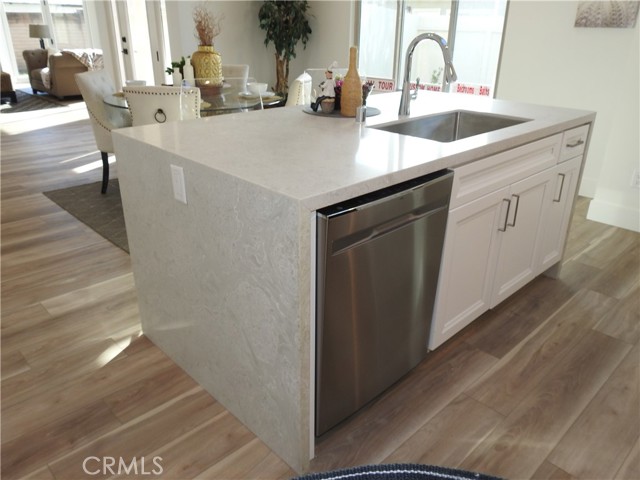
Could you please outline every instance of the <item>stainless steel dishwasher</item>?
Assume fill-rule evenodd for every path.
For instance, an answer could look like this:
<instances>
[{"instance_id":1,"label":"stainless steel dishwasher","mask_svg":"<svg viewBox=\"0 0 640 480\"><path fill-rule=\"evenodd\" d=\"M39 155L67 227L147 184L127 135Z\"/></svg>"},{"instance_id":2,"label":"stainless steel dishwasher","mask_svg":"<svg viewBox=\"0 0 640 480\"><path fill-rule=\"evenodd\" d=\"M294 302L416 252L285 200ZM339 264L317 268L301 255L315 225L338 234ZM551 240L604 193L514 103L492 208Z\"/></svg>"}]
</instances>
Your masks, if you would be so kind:
<instances>
[{"instance_id":1,"label":"stainless steel dishwasher","mask_svg":"<svg viewBox=\"0 0 640 480\"><path fill-rule=\"evenodd\" d=\"M316 300L317 336L315 434L319 436L357 410L399 379L422 360L426 352L440 265L453 173L444 170L333 206L317 211L317 296Z\"/></svg>"}]
</instances>

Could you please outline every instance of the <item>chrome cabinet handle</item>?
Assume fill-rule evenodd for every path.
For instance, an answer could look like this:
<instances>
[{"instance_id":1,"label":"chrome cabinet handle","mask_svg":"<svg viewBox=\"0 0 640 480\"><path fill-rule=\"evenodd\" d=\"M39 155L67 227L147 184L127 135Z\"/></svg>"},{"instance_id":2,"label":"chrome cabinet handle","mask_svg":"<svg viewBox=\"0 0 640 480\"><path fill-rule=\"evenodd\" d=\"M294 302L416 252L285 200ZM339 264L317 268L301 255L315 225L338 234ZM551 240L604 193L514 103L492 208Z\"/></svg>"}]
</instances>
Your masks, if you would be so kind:
<instances>
[{"instance_id":1,"label":"chrome cabinet handle","mask_svg":"<svg viewBox=\"0 0 640 480\"><path fill-rule=\"evenodd\" d=\"M556 200L554 197L553 202L559 203L561 201L563 189L565 178L565 174L561 173L557 174L561 177L561 183L560 190L558 194L558 198Z\"/></svg>"},{"instance_id":2,"label":"chrome cabinet handle","mask_svg":"<svg viewBox=\"0 0 640 480\"><path fill-rule=\"evenodd\" d=\"M518 213L519 202L520 196L516 194L511 194L513 195L511 196L516 198L516 203L513 220L513 223L507 223L507 226L515 227L516 225L516 221Z\"/></svg>"},{"instance_id":3,"label":"chrome cabinet handle","mask_svg":"<svg viewBox=\"0 0 640 480\"><path fill-rule=\"evenodd\" d=\"M579 139L573 143L568 143L567 142L566 147L570 148L574 148L584 144L584 141L581 139Z\"/></svg>"},{"instance_id":4,"label":"chrome cabinet handle","mask_svg":"<svg viewBox=\"0 0 640 480\"><path fill-rule=\"evenodd\" d=\"M508 218L511 205L511 200L509 199L503 199L503 202L507 202L508 203L507 210L505 217L504 224L502 228L499 227L498 230L505 233L508 225Z\"/></svg>"}]
</instances>

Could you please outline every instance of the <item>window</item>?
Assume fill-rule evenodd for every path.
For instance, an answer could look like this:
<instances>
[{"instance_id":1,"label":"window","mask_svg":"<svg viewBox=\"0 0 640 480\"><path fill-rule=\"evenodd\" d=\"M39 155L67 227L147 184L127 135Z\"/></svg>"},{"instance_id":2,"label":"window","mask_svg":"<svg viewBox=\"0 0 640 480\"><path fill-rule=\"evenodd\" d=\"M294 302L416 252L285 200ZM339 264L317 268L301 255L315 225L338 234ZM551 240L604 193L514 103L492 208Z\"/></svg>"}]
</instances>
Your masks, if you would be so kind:
<instances>
[{"instance_id":1,"label":"window","mask_svg":"<svg viewBox=\"0 0 640 480\"><path fill-rule=\"evenodd\" d=\"M424 32L433 32L447 39L458 78L449 91L493 96L504 25L507 0L455 0L451 1L435 0L362 0L360 4L360 60L358 68L370 78L375 80L379 90L393 90L400 87L403 76L406 48L414 37ZM419 43L414 52L411 72L412 82L419 78L421 88L440 90L442 84L442 54L435 42L426 41Z\"/></svg>"},{"instance_id":2,"label":"window","mask_svg":"<svg viewBox=\"0 0 640 480\"><path fill-rule=\"evenodd\" d=\"M56 49L73 48L85 48L90 46L91 42L86 24L82 0L48 0L48 4L53 25L53 29Z\"/></svg>"},{"instance_id":3,"label":"window","mask_svg":"<svg viewBox=\"0 0 640 480\"><path fill-rule=\"evenodd\" d=\"M2 8L8 28L4 33L5 44L2 48L11 49L12 51L3 52L2 59L11 63L15 62L13 70L17 69L18 74L26 76L26 66L22 54L23 50L39 48L39 39L29 38L29 24L46 24L51 27L52 39L45 39L45 47L52 46L58 49L69 48L83 48L91 46L88 29L85 20L82 0L18 0L2 0Z\"/></svg>"}]
</instances>

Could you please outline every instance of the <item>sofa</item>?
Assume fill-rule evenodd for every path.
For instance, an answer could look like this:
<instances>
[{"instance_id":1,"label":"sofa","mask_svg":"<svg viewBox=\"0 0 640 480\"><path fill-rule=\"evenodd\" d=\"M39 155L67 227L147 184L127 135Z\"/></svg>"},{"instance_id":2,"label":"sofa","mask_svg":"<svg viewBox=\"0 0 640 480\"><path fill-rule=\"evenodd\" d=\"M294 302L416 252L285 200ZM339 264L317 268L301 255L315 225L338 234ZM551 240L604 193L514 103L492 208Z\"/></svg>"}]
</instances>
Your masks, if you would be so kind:
<instances>
[{"instance_id":1,"label":"sofa","mask_svg":"<svg viewBox=\"0 0 640 480\"><path fill-rule=\"evenodd\" d=\"M30 84L34 94L38 92L45 92L60 98L71 96L80 96L81 94L75 80L75 74L87 71L90 67L80 59L78 55L67 51L54 52L44 49L23 50L23 56L25 60L29 77Z\"/></svg>"},{"instance_id":2,"label":"sofa","mask_svg":"<svg viewBox=\"0 0 640 480\"><path fill-rule=\"evenodd\" d=\"M13 87L11 77L9 73L5 72L0 72L1 84L1 97L3 98L8 97L12 103L17 103L17 98L16 93Z\"/></svg>"}]
</instances>

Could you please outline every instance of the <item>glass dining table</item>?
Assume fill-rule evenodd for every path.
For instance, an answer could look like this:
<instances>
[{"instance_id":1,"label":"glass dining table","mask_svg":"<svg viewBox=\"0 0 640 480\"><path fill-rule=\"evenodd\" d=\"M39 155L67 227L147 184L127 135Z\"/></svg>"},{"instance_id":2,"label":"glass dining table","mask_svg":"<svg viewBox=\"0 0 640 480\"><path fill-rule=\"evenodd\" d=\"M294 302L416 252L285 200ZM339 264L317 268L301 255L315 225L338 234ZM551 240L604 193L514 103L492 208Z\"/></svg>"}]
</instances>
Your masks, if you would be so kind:
<instances>
[{"instance_id":1,"label":"glass dining table","mask_svg":"<svg viewBox=\"0 0 640 480\"><path fill-rule=\"evenodd\" d=\"M200 116L202 117L239 112L244 112L252 110L259 110L280 104L283 100L283 98L269 91L262 95L255 95L241 88L234 88L234 82L225 82L222 86L196 85L200 89L201 95ZM128 104L123 92L117 92L105 96L102 101L109 107L120 109L128 109ZM187 85L185 88L193 88Z\"/></svg>"}]
</instances>

